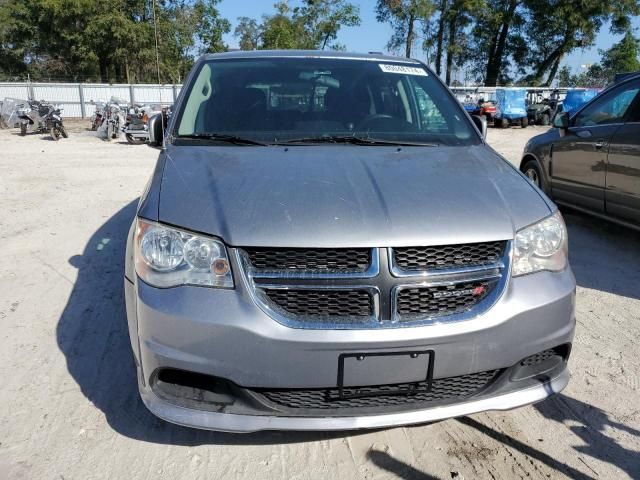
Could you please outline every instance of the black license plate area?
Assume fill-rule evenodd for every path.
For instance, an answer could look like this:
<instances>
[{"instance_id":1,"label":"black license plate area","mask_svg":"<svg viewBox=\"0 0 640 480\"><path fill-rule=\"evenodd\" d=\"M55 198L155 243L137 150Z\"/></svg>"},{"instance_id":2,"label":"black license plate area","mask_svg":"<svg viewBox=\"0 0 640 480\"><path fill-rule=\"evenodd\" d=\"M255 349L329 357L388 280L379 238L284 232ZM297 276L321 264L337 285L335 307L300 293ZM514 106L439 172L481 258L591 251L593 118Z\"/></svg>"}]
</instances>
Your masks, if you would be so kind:
<instances>
[{"instance_id":1,"label":"black license plate area","mask_svg":"<svg viewBox=\"0 0 640 480\"><path fill-rule=\"evenodd\" d=\"M421 392L428 392L431 388L433 373L434 353L431 349L426 351L359 353L340 354L339 358L338 373L338 391L340 399L359 398L386 395L409 395Z\"/></svg>"}]
</instances>

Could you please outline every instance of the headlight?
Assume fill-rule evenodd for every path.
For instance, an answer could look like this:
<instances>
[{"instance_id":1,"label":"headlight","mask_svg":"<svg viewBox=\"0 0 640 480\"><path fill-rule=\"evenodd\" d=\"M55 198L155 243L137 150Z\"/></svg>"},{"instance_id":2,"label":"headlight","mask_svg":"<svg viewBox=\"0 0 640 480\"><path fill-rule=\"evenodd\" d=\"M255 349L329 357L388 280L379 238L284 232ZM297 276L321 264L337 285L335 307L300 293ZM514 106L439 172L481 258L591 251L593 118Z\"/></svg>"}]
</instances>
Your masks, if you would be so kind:
<instances>
[{"instance_id":1,"label":"headlight","mask_svg":"<svg viewBox=\"0 0 640 480\"><path fill-rule=\"evenodd\" d=\"M224 244L217 240L208 237L197 235L156 223L138 219L136 227L135 244L135 258L136 272L141 279L152 286L163 288L184 285L190 285L229 288L234 287L229 261Z\"/></svg>"},{"instance_id":2,"label":"headlight","mask_svg":"<svg viewBox=\"0 0 640 480\"><path fill-rule=\"evenodd\" d=\"M568 253L566 228L561 213L557 212L537 223L523 229L516 233L514 245L513 275L517 276L544 270L551 271L560 271L566 268Z\"/></svg>"}]
</instances>

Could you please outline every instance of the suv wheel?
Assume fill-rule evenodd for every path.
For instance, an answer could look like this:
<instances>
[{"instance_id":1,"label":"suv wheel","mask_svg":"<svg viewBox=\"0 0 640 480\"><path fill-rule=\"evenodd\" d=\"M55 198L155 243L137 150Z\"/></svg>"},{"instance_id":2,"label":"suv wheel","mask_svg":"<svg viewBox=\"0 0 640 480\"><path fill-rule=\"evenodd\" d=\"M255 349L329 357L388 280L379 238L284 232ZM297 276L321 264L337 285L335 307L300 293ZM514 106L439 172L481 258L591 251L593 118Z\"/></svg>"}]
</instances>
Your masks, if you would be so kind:
<instances>
[{"instance_id":1,"label":"suv wheel","mask_svg":"<svg viewBox=\"0 0 640 480\"><path fill-rule=\"evenodd\" d=\"M544 181L543 177L542 172L537 161L533 160L528 160L523 166L521 170L528 179L540 189L544 190Z\"/></svg>"}]
</instances>

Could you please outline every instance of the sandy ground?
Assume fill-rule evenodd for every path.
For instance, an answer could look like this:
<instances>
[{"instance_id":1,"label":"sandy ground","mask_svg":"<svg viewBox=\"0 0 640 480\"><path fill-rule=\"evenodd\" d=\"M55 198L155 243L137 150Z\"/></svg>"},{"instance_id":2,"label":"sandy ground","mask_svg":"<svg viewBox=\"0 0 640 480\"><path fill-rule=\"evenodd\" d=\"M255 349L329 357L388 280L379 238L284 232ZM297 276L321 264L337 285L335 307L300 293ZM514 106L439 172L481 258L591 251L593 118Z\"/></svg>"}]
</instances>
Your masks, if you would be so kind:
<instances>
[{"instance_id":1,"label":"sandy ground","mask_svg":"<svg viewBox=\"0 0 640 480\"><path fill-rule=\"evenodd\" d=\"M573 380L562 394L539 404L503 414L492 412L415 427L351 433L266 433L235 435L193 430L167 424L148 413L137 396L133 361L129 349L122 294L123 244L136 202L152 170L158 152L148 147L99 140L85 129L88 122L70 125L71 139L54 142L42 135L18 136L16 130L0 132L0 412L0 479L199 479L226 478L281 479L329 478L476 479L551 478L596 479L640 478L640 357L640 235L581 215L565 212L570 231L571 261L578 281L577 308L578 328L571 362ZM527 138L543 129L490 130L489 138L495 148L516 162Z\"/></svg>"}]
</instances>

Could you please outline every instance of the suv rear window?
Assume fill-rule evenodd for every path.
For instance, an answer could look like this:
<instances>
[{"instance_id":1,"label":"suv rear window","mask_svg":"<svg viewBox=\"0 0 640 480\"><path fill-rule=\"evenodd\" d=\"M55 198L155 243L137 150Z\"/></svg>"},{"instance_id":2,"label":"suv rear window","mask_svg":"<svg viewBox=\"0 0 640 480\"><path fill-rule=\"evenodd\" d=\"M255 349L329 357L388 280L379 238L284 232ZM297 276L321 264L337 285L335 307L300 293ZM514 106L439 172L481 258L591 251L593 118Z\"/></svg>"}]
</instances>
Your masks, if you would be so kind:
<instances>
[{"instance_id":1,"label":"suv rear window","mask_svg":"<svg viewBox=\"0 0 640 480\"><path fill-rule=\"evenodd\" d=\"M480 138L460 107L444 86L419 64L333 58L266 57L266 58L212 60L201 63L189 86L177 119L175 135L221 134L238 136L266 143L302 138L352 135L386 140L451 145L469 145L479 143Z\"/></svg>"}]
</instances>

